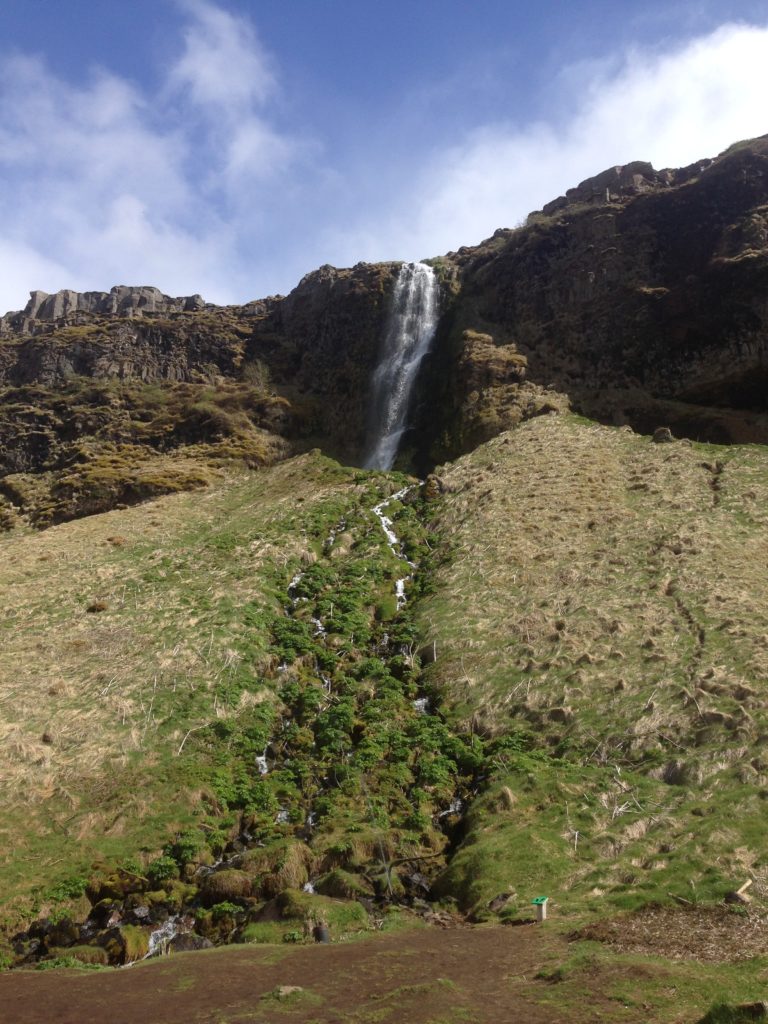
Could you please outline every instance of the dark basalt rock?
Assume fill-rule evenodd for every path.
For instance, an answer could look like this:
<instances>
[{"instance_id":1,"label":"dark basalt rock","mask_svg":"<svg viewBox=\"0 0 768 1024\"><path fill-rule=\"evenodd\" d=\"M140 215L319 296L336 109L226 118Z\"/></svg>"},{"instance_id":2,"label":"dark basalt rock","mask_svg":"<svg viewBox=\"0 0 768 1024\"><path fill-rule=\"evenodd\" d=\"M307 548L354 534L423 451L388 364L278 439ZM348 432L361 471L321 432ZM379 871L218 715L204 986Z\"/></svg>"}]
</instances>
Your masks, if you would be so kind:
<instances>
[{"instance_id":1,"label":"dark basalt rock","mask_svg":"<svg viewBox=\"0 0 768 1024\"><path fill-rule=\"evenodd\" d=\"M663 422L674 436L720 442L768 443L768 137L761 137L685 168L657 171L641 160L587 178L515 230L499 229L491 238L433 260L441 288L441 317L432 350L421 365L401 459L421 474L526 419L571 407L597 420L650 433ZM196 296L172 298L151 287L117 287L108 292L33 292L25 310L0 317L0 524L9 529L23 518L42 526L152 497L136 472L126 468L126 480L93 500L87 480L60 481L65 468L81 464L84 440L94 440L88 451L117 443L118 454L175 452L180 446L226 442L224 455L257 466L319 443L328 453L353 464L361 456L372 373L376 364L399 263L361 264L342 270L326 265L305 276L291 293L232 307L214 307ZM218 409L191 393L171 395L172 388L219 388L252 381L259 396L232 393ZM168 415L147 431L141 427L155 415L139 394L119 389L159 385L169 390ZM164 492L206 485L204 474L162 473ZM84 380L121 385L91 400L70 386Z\"/></svg>"},{"instance_id":2,"label":"dark basalt rock","mask_svg":"<svg viewBox=\"0 0 768 1024\"><path fill-rule=\"evenodd\" d=\"M193 932L184 932L173 937L168 944L168 949L173 952L183 952L194 951L213 947L213 943L208 939Z\"/></svg>"}]
</instances>

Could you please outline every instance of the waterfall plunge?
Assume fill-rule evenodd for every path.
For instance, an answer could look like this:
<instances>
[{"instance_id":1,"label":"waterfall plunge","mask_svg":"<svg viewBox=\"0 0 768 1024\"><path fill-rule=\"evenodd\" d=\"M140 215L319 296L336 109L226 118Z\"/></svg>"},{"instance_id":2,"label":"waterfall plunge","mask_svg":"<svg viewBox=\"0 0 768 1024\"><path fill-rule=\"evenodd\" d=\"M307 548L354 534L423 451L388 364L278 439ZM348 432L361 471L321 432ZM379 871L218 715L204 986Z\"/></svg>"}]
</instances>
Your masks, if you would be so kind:
<instances>
[{"instance_id":1,"label":"waterfall plunge","mask_svg":"<svg viewBox=\"0 0 768 1024\"><path fill-rule=\"evenodd\" d=\"M428 350L435 333L438 317L438 283L433 269L424 263L407 263L402 266L395 286L381 358L372 378L372 404L368 447L363 466L368 469L389 469L393 464L406 423L409 401L421 361Z\"/></svg>"}]
</instances>

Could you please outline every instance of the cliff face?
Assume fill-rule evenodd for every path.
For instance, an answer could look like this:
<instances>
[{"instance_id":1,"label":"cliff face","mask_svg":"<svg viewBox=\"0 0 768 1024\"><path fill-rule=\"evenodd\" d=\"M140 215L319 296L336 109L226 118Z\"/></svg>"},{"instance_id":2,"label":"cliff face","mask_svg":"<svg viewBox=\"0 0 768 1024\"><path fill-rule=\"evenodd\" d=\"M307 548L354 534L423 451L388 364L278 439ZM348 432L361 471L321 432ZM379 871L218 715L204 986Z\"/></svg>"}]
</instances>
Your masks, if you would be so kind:
<instances>
[{"instance_id":1,"label":"cliff face","mask_svg":"<svg viewBox=\"0 0 768 1024\"><path fill-rule=\"evenodd\" d=\"M198 297L172 299L151 288L115 288L109 293L33 293L24 311L5 315L0 324L0 523L13 526L20 515L40 526L191 486L204 486L228 461L257 467L318 444L350 462L358 457L364 434L367 386L376 358L396 265L360 265L348 271L324 267L306 277L290 295L223 309L206 304Z\"/></svg>"},{"instance_id":2,"label":"cliff face","mask_svg":"<svg viewBox=\"0 0 768 1024\"><path fill-rule=\"evenodd\" d=\"M77 322L79 314L117 315L127 317L140 316L146 313L166 313L201 310L206 306L200 295L188 297L172 298L163 294L159 289L149 286L136 287L114 286L109 293L99 292L80 293L68 289L52 294L37 290L31 292L29 301L23 310L0 317L0 337L22 334L46 333L63 322Z\"/></svg>"},{"instance_id":3,"label":"cliff face","mask_svg":"<svg viewBox=\"0 0 768 1024\"><path fill-rule=\"evenodd\" d=\"M268 366L273 383L291 402L302 423L302 431L341 457L354 461L359 459L364 438L370 379L377 361L388 308L388 301L400 264L359 264L347 271L324 266L305 277L289 295L275 304L269 314L254 323L253 331L245 346L245 360Z\"/></svg>"},{"instance_id":4,"label":"cliff face","mask_svg":"<svg viewBox=\"0 0 768 1024\"><path fill-rule=\"evenodd\" d=\"M513 344L527 363L527 380L567 394L576 408L596 418L649 431L662 422L680 434L715 441L768 441L765 389L768 342L768 136L733 148L720 157L677 172L654 172L647 164L616 168L582 184L529 219L525 228L498 233L482 245L446 256L460 280L441 339L443 353L450 356L452 370L443 382L441 401L450 411L440 428L449 441L441 455L462 449L471 415L461 386L466 330L489 334L497 344Z\"/></svg>"},{"instance_id":5,"label":"cliff face","mask_svg":"<svg viewBox=\"0 0 768 1024\"><path fill-rule=\"evenodd\" d=\"M110 293L32 293L26 309L0 319L0 386L42 385L56 390L76 378L117 381L215 383L217 379L250 380L255 375L297 404L297 432L310 434L353 459L361 441L368 381L377 357L379 340L397 264L359 265L348 271L325 266L305 277L289 296L256 301L240 307L215 307L196 297L171 299L153 288L113 288Z\"/></svg>"},{"instance_id":6,"label":"cliff face","mask_svg":"<svg viewBox=\"0 0 768 1024\"><path fill-rule=\"evenodd\" d=\"M645 162L612 168L584 182L530 216L524 228L497 231L491 239L432 261L442 283L441 318L432 353L423 363L402 458L421 470L467 450L522 420L567 405L607 423L627 423L645 432L666 424L677 434L713 441L768 441L766 346L768 342L768 136L735 146L719 157L679 170L656 171ZM61 445L93 436L78 401L67 401L89 379L115 387L114 402L151 429L118 428L108 414L98 443L130 441L156 450L239 438L250 430L264 431L281 443L266 445L273 452L318 445L346 461L357 461L364 438L369 385L378 354L398 264L386 263L339 270L327 265L306 276L291 293L235 307L214 307L197 296L172 298L151 287L115 287L109 293L33 292L25 310L0 318L0 438L7 453L4 472L57 472L74 455ZM189 407L208 402L225 384L240 389L224 414L188 416ZM157 384L187 411L181 423L157 427Z\"/></svg>"}]
</instances>

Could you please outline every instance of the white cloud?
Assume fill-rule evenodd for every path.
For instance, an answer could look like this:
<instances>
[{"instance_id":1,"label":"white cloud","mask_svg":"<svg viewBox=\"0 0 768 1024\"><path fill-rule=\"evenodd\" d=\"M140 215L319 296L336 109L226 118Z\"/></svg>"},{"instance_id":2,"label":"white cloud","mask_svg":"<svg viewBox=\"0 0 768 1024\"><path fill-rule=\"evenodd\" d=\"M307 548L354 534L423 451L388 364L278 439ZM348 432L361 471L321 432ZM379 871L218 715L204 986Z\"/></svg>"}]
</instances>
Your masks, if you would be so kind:
<instances>
[{"instance_id":1,"label":"white cloud","mask_svg":"<svg viewBox=\"0 0 768 1024\"><path fill-rule=\"evenodd\" d=\"M768 28L732 24L666 53L635 50L618 62L564 71L561 83L553 84L553 97L562 89L561 104L571 112L566 121L520 127L494 123L470 133L458 143L433 155L412 190L404 190L384 223L366 220L346 232L330 231L328 243L347 259L372 258L373 252L409 259L442 252L488 237L496 227L515 226L529 213L580 181L612 165L638 159L652 161L657 168L686 165L702 157L714 156L736 140L768 132L764 98L768 93ZM569 93L578 81L581 95Z\"/></svg>"},{"instance_id":2,"label":"white cloud","mask_svg":"<svg viewBox=\"0 0 768 1024\"><path fill-rule=\"evenodd\" d=\"M325 157L318 141L290 129L282 112L281 85L276 67L249 23L204 0L178 0L185 19L178 53L156 95L103 69L79 86L58 79L40 59L19 55L0 59L0 311L23 306L30 288L108 289L113 284L154 284L173 295L200 292L213 302L242 301L291 287L301 275L320 263L425 257L476 242L501 226L511 226L569 187L611 165L646 158L658 167L683 165L718 152L732 142L767 130L763 110L768 88L768 28L732 25L667 51L640 50L568 68L547 88L556 116L534 124L482 123L438 148L400 150L397 111L382 106L377 122L392 126L391 146L385 155L360 131L345 148L334 142L335 162Z\"/></svg>"},{"instance_id":3,"label":"white cloud","mask_svg":"<svg viewBox=\"0 0 768 1024\"><path fill-rule=\"evenodd\" d=\"M179 6L191 16L191 22L183 31L184 51L169 74L169 86L189 93L193 103L203 108L210 108L230 121L265 103L275 91L277 83L268 56L262 48L250 23L202 0L183 0Z\"/></svg>"},{"instance_id":4,"label":"white cloud","mask_svg":"<svg viewBox=\"0 0 768 1024\"><path fill-rule=\"evenodd\" d=\"M0 311L23 306L30 288L108 289L114 283L153 283L171 293L202 291L214 301L227 302L251 293L240 253L239 235L248 237L247 220L234 214L246 203L261 206L258 187L278 171L284 172L303 150L304 143L272 126L262 109L276 90L274 74L249 24L202 0L187 0L182 5L189 18L179 59L169 67L166 80L156 97L103 69L95 71L86 85L76 86L56 78L41 59L16 54L0 61L0 246L15 271L0 276Z\"/></svg>"},{"instance_id":5,"label":"white cloud","mask_svg":"<svg viewBox=\"0 0 768 1024\"><path fill-rule=\"evenodd\" d=\"M36 287L46 291L53 291L61 288L76 287L77 280L63 265L47 258L18 239L4 239L0 237L0 265L3 269L0 284L0 294L6 294L17 302L13 309L25 306L28 293ZM0 307L4 313L6 309L0 302Z\"/></svg>"}]
</instances>

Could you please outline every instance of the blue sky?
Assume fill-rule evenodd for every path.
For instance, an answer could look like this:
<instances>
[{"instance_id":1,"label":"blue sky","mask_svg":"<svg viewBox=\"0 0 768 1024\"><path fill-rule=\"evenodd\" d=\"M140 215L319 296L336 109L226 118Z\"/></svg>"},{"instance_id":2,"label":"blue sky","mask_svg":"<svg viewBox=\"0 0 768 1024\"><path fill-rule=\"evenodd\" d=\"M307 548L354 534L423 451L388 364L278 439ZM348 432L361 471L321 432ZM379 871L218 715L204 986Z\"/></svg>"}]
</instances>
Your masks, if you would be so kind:
<instances>
[{"instance_id":1,"label":"blue sky","mask_svg":"<svg viewBox=\"0 0 768 1024\"><path fill-rule=\"evenodd\" d=\"M645 158L660 166L679 166L718 152L737 139L768 132L768 3L589 0L578 4L500 0L219 0L3 0L0 20L0 311L22 308L31 288L107 289L114 284L154 284L171 294L202 293L209 301L237 302L291 289L303 274L324 262L347 266L361 260L422 258L478 241L500 226L511 226L570 186L612 164Z\"/></svg>"}]
</instances>

